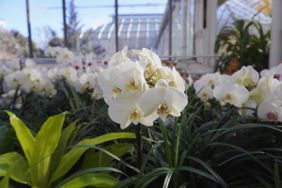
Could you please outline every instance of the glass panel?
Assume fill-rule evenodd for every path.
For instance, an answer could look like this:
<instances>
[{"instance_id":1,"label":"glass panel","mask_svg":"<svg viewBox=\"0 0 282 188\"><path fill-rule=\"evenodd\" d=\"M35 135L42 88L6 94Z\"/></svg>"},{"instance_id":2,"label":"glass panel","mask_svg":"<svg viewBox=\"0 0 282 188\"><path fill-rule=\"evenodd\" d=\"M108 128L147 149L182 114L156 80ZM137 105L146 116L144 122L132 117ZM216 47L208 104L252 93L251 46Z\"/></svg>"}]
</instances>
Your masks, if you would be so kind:
<instances>
[{"instance_id":1,"label":"glass panel","mask_svg":"<svg viewBox=\"0 0 282 188\"><path fill-rule=\"evenodd\" d=\"M226 1L218 8L217 13L217 18L218 20L217 25L217 29L218 33L224 26L230 26L232 25L234 20L242 19L245 20L254 20L259 22L263 24L266 28L266 29L270 29L271 19L271 14L272 0L262 0L264 1L258 0L229 0L227 1Z\"/></svg>"},{"instance_id":2,"label":"glass panel","mask_svg":"<svg viewBox=\"0 0 282 188\"><path fill-rule=\"evenodd\" d=\"M160 26L167 1L168 0L153 0L155 1L147 0L133 0L135 1L127 0L119 0L119 18L125 20L124 24L128 24L130 27L124 27L124 32L127 31L127 38L120 38L120 49L124 46L128 46L130 48L144 48L142 47L151 48L155 48Z\"/></svg>"},{"instance_id":3,"label":"glass panel","mask_svg":"<svg viewBox=\"0 0 282 188\"><path fill-rule=\"evenodd\" d=\"M81 35L80 42L80 48L78 52L83 53L87 53L94 52L99 61L100 60L103 61L109 58L116 50L115 45L115 27L114 25L115 21L114 17L115 11L114 5L115 1L114 0L92 1L79 0L75 0L75 4L78 15L78 19L80 22L82 32L86 32L86 34ZM95 31L90 33L89 31ZM66 1L71 2L71 0Z\"/></svg>"}]
</instances>

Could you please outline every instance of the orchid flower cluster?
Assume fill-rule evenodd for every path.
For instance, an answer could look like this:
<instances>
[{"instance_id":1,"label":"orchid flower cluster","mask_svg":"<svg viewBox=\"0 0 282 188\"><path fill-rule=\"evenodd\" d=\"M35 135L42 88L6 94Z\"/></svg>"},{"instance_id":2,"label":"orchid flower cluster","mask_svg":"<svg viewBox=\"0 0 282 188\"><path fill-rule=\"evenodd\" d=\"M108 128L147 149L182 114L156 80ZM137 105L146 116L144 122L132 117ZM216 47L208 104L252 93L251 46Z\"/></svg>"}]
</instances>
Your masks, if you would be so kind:
<instances>
[{"instance_id":1,"label":"orchid flower cluster","mask_svg":"<svg viewBox=\"0 0 282 188\"><path fill-rule=\"evenodd\" d=\"M55 83L61 80L63 80L68 84L75 88L77 92L81 93L88 92L92 92L92 96L95 98L101 98L102 96L101 91L98 85L97 77L99 73L103 71L104 67L95 62L91 54L83 56L76 56L70 51L66 49L57 47L56 46L53 50L50 46L47 51L48 55L53 54L56 58L57 64L55 64L50 69L46 66L36 65L34 61L30 59L25 59L25 65L21 70L20 68L19 59L10 60L1 62L0 67L0 79L3 80L3 84L4 94L0 97L5 98L13 97L11 95L15 93L15 90L19 90L19 92L29 93L32 92L45 96L52 97L57 93L55 86Z\"/></svg>"},{"instance_id":2,"label":"orchid flower cluster","mask_svg":"<svg viewBox=\"0 0 282 188\"><path fill-rule=\"evenodd\" d=\"M193 84L197 95L200 99L206 103L209 103L210 99L214 98L222 104L222 105L229 104L233 105L238 108L241 115L248 116L254 116L256 111L257 117L262 120L274 122L282 122L282 64L279 65L268 70L264 70L259 73L250 66L244 66L232 75L227 75L218 73L207 74L203 76Z\"/></svg>"},{"instance_id":3,"label":"orchid flower cluster","mask_svg":"<svg viewBox=\"0 0 282 188\"><path fill-rule=\"evenodd\" d=\"M67 48L63 47L48 47L45 51L45 55L51 57L55 57L57 62L57 63L62 64L68 65L72 65L73 62L75 57L73 53Z\"/></svg>"},{"instance_id":4,"label":"orchid flower cluster","mask_svg":"<svg viewBox=\"0 0 282 188\"><path fill-rule=\"evenodd\" d=\"M108 114L113 121L119 124L122 129L126 128L132 123L136 125L139 123L148 126L152 126L154 121L159 117L164 120L169 115L178 117L189 101L185 93L185 82L178 72L176 71L175 67L171 68L162 66L160 58L152 51L144 48L141 50L133 50L129 51L125 48L113 55L109 62L109 66L102 72L98 78L99 85L102 90L103 97L108 106Z\"/></svg>"},{"instance_id":5,"label":"orchid flower cluster","mask_svg":"<svg viewBox=\"0 0 282 188\"><path fill-rule=\"evenodd\" d=\"M26 67L20 70L17 70L5 76L4 81L6 85L9 90L15 90L19 89L27 93L33 92L38 93L45 95L50 96L50 97L56 94L56 91L54 85L48 77L46 73L47 72L47 68L35 68L35 63L31 60L27 60L26 63Z\"/></svg>"}]
</instances>

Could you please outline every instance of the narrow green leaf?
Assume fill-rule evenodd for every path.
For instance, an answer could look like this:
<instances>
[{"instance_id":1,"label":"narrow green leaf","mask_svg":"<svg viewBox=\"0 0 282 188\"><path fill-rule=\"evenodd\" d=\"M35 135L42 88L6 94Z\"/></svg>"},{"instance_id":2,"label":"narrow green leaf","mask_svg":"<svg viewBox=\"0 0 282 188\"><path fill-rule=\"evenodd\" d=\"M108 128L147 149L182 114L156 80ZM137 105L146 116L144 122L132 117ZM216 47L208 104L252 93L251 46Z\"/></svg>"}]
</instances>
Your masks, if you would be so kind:
<instances>
[{"instance_id":1,"label":"narrow green leaf","mask_svg":"<svg viewBox=\"0 0 282 188\"><path fill-rule=\"evenodd\" d=\"M58 115L52 116L47 119L42 126L35 139L34 148L31 158L31 167L30 165L32 184L41 187L47 187L48 185L48 181L50 173L50 165L51 157L53 153L57 147L61 136L61 132L65 117L66 113L63 113Z\"/></svg>"},{"instance_id":2,"label":"narrow green leaf","mask_svg":"<svg viewBox=\"0 0 282 188\"><path fill-rule=\"evenodd\" d=\"M31 157L33 150L35 139L30 131L27 127L16 115L11 112L7 111L5 111L9 116L10 121L11 125L14 129L16 133L17 138L24 152L29 164L31 164Z\"/></svg>"},{"instance_id":3,"label":"narrow green leaf","mask_svg":"<svg viewBox=\"0 0 282 188\"><path fill-rule=\"evenodd\" d=\"M170 169L166 167L159 167L161 168L157 168L146 174L146 175L139 179L136 185L136 187L141 188L145 188L152 182L156 179L166 174L170 171Z\"/></svg>"},{"instance_id":4,"label":"narrow green leaf","mask_svg":"<svg viewBox=\"0 0 282 188\"><path fill-rule=\"evenodd\" d=\"M73 179L61 186L60 188L81 188L89 186L100 187L100 188L105 187L114 187L118 182L119 181L115 178L107 174L99 173L91 173L89 174L85 174L79 177Z\"/></svg>"},{"instance_id":5,"label":"narrow green leaf","mask_svg":"<svg viewBox=\"0 0 282 188\"><path fill-rule=\"evenodd\" d=\"M110 133L100 136L96 138L89 139L85 139L81 141L72 148L68 153L64 155L60 164L55 172L52 176L51 181L52 182L56 180L66 174L79 159L83 153L87 150L89 149L84 146L90 145L88 146L93 146L117 139L135 139L135 134L133 133L122 132L119 132L115 133Z\"/></svg>"},{"instance_id":6,"label":"narrow green leaf","mask_svg":"<svg viewBox=\"0 0 282 188\"><path fill-rule=\"evenodd\" d=\"M206 163L200 159L199 158L191 157L187 157L190 159L200 164L212 174L218 181L222 186L223 187L228 187L227 183L223 180L223 178L219 175Z\"/></svg>"},{"instance_id":7,"label":"narrow green leaf","mask_svg":"<svg viewBox=\"0 0 282 188\"><path fill-rule=\"evenodd\" d=\"M210 174L204 171L191 167L188 167L185 166L181 167L177 170L184 171L185 171L193 173L201 176L211 180L215 182L219 183L217 179L215 178Z\"/></svg>"},{"instance_id":8,"label":"narrow green leaf","mask_svg":"<svg viewBox=\"0 0 282 188\"><path fill-rule=\"evenodd\" d=\"M281 183L280 172L279 164L276 160L275 162L274 169L274 176L275 188L282 188L282 183L281 185L282 181Z\"/></svg>"},{"instance_id":9,"label":"narrow green leaf","mask_svg":"<svg viewBox=\"0 0 282 188\"><path fill-rule=\"evenodd\" d=\"M163 121L159 119L160 128L162 133L163 138L165 147L165 152L168 164L171 166L173 166L172 156L171 147L170 147L171 145L168 138L168 134L163 122L161 122Z\"/></svg>"},{"instance_id":10,"label":"narrow green leaf","mask_svg":"<svg viewBox=\"0 0 282 188\"><path fill-rule=\"evenodd\" d=\"M108 166L114 159L114 158L102 151L95 152L93 151L88 151L90 152L86 154L82 165L82 169L97 167ZM122 143L118 144L113 144L104 148L106 150L117 157L120 157L127 153L131 152L134 148L132 144Z\"/></svg>"},{"instance_id":11,"label":"narrow green leaf","mask_svg":"<svg viewBox=\"0 0 282 188\"><path fill-rule=\"evenodd\" d=\"M127 163L120 158L106 150L101 147L95 146L83 146L85 147L91 149L89 148L95 149L101 152L102 152L107 155L111 157L111 158L116 160L117 161L121 164L136 172L137 173L141 172L139 171L140 170L135 167ZM95 168L97 168L96 166Z\"/></svg>"},{"instance_id":12,"label":"narrow green leaf","mask_svg":"<svg viewBox=\"0 0 282 188\"><path fill-rule=\"evenodd\" d=\"M172 176L174 172L174 169L170 169L167 174L163 184L163 188L168 188L169 186L170 181Z\"/></svg>"}]
</instances>

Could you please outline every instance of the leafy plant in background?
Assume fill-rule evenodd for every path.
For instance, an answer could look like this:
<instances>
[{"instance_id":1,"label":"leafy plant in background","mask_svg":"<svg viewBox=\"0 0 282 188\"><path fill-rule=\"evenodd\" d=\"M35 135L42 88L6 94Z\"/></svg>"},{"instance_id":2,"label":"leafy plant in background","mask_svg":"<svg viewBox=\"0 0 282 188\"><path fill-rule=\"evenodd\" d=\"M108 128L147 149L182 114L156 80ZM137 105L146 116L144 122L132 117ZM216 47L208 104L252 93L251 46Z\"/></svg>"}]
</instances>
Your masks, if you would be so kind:
<instances>
[{"instance_id":1,"label":"leafy plant in background","mask_svg":"<svg viewBox=\"0 0 282 188\"><path fill-rule=\"evenodd\" d=\"M282 128L281 124L273 124L257 121L256 119L244 118L237 113L237 109L229 105L223 107L214 100L211 108L202 103L190 90L189 94L190 98L189 103L181 118L171 119L171 122L165 124L161 121L155 126L147 130L147 134L148 138L144 145L147 154L141 167L140 173L124 180L119 183L118 187L123 187L130 186L138 188L147 187L172 187L176 188L181 187L191 187L195 188L207 187L211 188L228 187L236 188L249 187L278 187L282 184L281 179L281 172L282 164L281 157L282 153L281 148L282 140L281 136L282 132Z\"/></svg>"},{"instance_id":2,"label":"leafy plant in background","mask_svg":"<svg viewBox=\"0 0 282 188\"><path fill-rule=\"evenodd\" d=\"M215 69L229 74L231 74L237 70L242 66L252 65L255 69L259 71L268 67L269 48L270 38L270 31L265 32L262 25L259 23L254 21L236 20L232 26L224 27L220 32L217 37L215 48L215 53L219 55L218 63Z\"/></svg>"},{"instance_id":3,"label":"leafy plant in background","mask_svg":"<svg viewBox=\"0 0 282 188\"><path fill-rule=\"evenodd\" d=\"M11 152L0 155L0 176L4 177L1 183L3 188L8 187L9 178L15 182L33 187L47 188L55 186L64 187L82 187L87 186L110 187L114 186L119 180L107 173L110 172L123 173L115 168L96 168L92 165L90 170L78 171L68 178L65 177L71 170L85 152L90 148L103 143L119 139L134 139L136 134L123 132L115 133L109 133L95 138L83 139L73 146L68 145L69 141L73 134L76 128L75 122L71 124L63 130L62 129L66 113L63 113L49 118L44 123L35 137L33 135L23 122L11 112L7 112L10 118L10 122L16 133L19 142L23 151L24 156L17 152ZM118 147L116 151L112 146L109 146L114 156L115 150L119 156L127 152L127 150L121 152ZM96 158L97 160L100 154L96 154ZM107 158L107 165L111 159Z\"/></svg>"}]
</instances>

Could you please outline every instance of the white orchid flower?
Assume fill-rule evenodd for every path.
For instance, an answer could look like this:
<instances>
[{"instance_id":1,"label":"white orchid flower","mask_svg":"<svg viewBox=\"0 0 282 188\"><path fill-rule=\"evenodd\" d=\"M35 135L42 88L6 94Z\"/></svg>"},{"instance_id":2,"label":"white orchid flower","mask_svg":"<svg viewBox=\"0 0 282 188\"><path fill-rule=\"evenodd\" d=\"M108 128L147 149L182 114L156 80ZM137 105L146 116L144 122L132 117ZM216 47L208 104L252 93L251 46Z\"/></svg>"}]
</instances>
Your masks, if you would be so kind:
<instances>
[{"instance_id":1,"label":"white orchid flower","mask_svg":"<svg viewBox=\"0 0 282 188\"><path fill-rule=\"evenodd\" d=\"M239 70L237 71L231 76L234 81L235 82L246 87L247 88L254 88L256 85L259 79L259 73L251 66L244 66Z\"/></svg>"},{"instance_id":2,"label":"white orchid flower","mask_svg":"<svg viewBox=\"0 0 282 188\"><path fill-rule=\"evenodd\" d=\"M213 98L213 90L210 86L206 86L202 88L197 94L198 97L204 102L208 102L208 100Z\"/></svg>"},{"instance_id":3,"label":"white orchid flower","mask_svg":"<svg viewBox=\"0 0 282 188\"><path fill-rule=\"evenodd\" d=\"M107 103L112 99L117 97L127 95L125 96L134 95L137 97L141 95L146 89L148 87L145 80L142 67L136 62L130 61L131 62L126 62L113 67L110 67L105 70L98 78L98 82L101 89L102 89L104 98Z\"/></svg>"},{"instance_id":4,"label":"white orchid flower","mask_svg":"<svg viewBox=\"0 0 282 188\"><path fill-rule=\"evenodd\" d=\"M75 84L78 78L77 75L77 71L73 68L69 66L67 67L62 67L59 69L58 70L58 75L59 75L58 77L65 80L70 84L72 85Z\"/></svg>"},{"instance_id":5,"label":"white orchid flower","mask_svg":"<svg viewBox=\"0 0 282 188\"><path fill-rule=\"evenodd\" d=\"M272 99L268 99L260 104L258 108L257 113L258 118L262 119L263 120L275 122L282 122L282 100Z\"/></svg>"},{"instance_id":6,"label":"white orchid flower","mask_svg":"<svg viewBox=\"0 0 282 188\"><path fill-rule=\"evenodd\" d=\"M155 114L151 114L145 117L143 112L139 106L138 101L138 99L131 97L122 97L113 100L109 103L109 107L108 112L110 118L115 122L119 124L120 124L121 129L125 129L126 128L132 123L136 125L140 123L147 126L151 126L153 125L153 121L159 117Z\"/></svg>"},{"instance_id":7,"label":"white orchid flower","mask_svg":"<svg viewBox=\"0 0 282 188\"><path fill-rule=\"evenodd\" d=\"M158 69L159 76L158 79L163 79L167 81L170 87L173 87L179 90L179 91L184 93L185 91L185 82L184 80L175 68L174 66L172 69L168 67L162 67Z\"/></svg>"},{"instance_id":8,"label":"white orchid flower","mask_svg":"<svg viewBox=\"0 0 282 188\"><path fill-rule=\"evenodd\" d=\"M126 47L125 46L122 50L114 54L111 58L109 62L109 66L115 66L122 63L131 62L130 57L129 59L127 55L128 51L128 48Z\"/></svg>"},{"instance_id":9,"label":"white orchid flower","mask_svg":"<svg viewBox=\"0 0 282 188\"><path fill-rule=\"evenodd\" d=\"M158 81L155 87L150 89L144 93L140 99L139 103L140 107L145 114L145 117L151 114L157 113L160 118L164 120L166 119L167 115L171 115L177 117L179 117L182 110L184 109L188 102L188 99L186 95L178 90L172 87L169 87L169 85L167 81L162 79Z\"/></svg>"},{"instance_id":10,"label":"white orchid flower","mask_svg":"<svg viewBox=\"0 0 282 188\"><path fill-rule=\"evenodd\" d=\"M230 77L226 75L221 75L220 73L216 72L217 73L212 73L204 75L198 80L197 79L194 83L194 87L197 93L203 88L207 86L212 88L212 89L217 85L221 83L228 82L230 81Z\"/></svg>"},{"instance_id":11,"label":"white orchid flower","mask_svg":"<svg viewBox=\"0 0 282 188\"><path fill-rule=\"evenodd\" d=\"M156 54L151 50L144 48L141 50L134 50L133 52L137 54L138 56L140 65L141 65L145 72L145 77L146 79L151 77L155 75L157 70L162 67L161 62L161 60L157 54Z\"/></svg>"},{"instance_id":12,"label":"white orchid flower","mask_svg":"<svg viewBox=\"0 0 282 188\"><path fill-rule=\"evenodd\" d=\"M278 80L274 78L270 75L271 76L263 77L261 78L258 83L256 88L253 89L250 93L250 98L255 100L257 104L259 104L268 98L275 90L279 85L280 84L279 80Z\"/></svg>"},{"instance_id":13,"label":"white orchid flower","mask_svg":"<svg viewBox=\"0 0 282 188\"><path fill-rule=\"evenodd\" d=\"M54 80L58 79L59 75L58 74L58 68L56 67L49 69L47 73L48 78L54 81Z\"/></svg>"},{"instance_id":14,"label":"white orchid flower","mask_svg":"<svg viewBox=\"0 0 282 188\"><path fill-rule=\"evenodd\" d=\"M4 79L6 84L9 89L17 89L17 87L22 86L25 81L25 77L23 73L21 72L23 71L16 71L12 73L7 75Z\"/></svg>"},{"instance_id":15,"label":"white orchid flower","mask_svg":"<svg viewBox=\"0 0 282 188\"><path fill-rule=\"evenodd\" d=\"M266 69L260 72L260 73L262 77L266 77L271 76L279 80L280 81L282 81L282 64L280 64L276 66L271 68L272 69Z\"/></svg>"},{"instance_id":16,"label":"white orchid flower","mask_svg":"<svg viewBox=\"0 0 282 188\"><path fill-rule=\"evenodd\" d=\"M227 75L221 75L221 74L217 72L215 73L207 74L203 76L198 80L195 81L193 85L195 90L198 97L205 102L206 102L210 99L214 97L213 96L212 92L215 86L216 86L219 84L230 82L231 82L231 77Z\"/></svg>"},{"instance_id":17,"label":"white orchid flower","mask_svg":"<svg viewBox=\"0 0 282 188\"><path fill-rule=\"evenodd\" d=\"M249 97L249 93L247 89L243 86L235 83L225 83L218 85L214 88L213 93L214 97L223 105L224 105L227 103L231 104L237 107L241 108L243 104L247 101Z\"/></svg>"}]
</instances>

